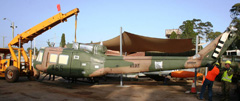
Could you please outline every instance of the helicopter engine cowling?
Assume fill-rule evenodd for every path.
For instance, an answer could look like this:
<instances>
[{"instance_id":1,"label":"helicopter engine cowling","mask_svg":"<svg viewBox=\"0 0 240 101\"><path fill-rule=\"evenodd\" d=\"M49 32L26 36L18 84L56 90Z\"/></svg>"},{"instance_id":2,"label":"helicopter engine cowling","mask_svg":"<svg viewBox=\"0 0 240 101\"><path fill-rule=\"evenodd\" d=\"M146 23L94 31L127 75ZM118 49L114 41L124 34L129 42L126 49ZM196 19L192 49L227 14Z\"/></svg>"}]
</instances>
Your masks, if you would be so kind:
<instances>
[{"instance_id":1,"label":"helicopter engine cowling","mask_svg":"<svg viewBox=\"0 0 240 101\"><path fill-rule=\"evenodd\" d=\"M68 43L67 48L72 48L77 50L81 50L94 54L100 54L98 55L102 54L105 54L107 50L106 46L101 45L97 44L86 44L76 43L72 43L74 44L69 44Z\"/></svg>"}]
</instances>

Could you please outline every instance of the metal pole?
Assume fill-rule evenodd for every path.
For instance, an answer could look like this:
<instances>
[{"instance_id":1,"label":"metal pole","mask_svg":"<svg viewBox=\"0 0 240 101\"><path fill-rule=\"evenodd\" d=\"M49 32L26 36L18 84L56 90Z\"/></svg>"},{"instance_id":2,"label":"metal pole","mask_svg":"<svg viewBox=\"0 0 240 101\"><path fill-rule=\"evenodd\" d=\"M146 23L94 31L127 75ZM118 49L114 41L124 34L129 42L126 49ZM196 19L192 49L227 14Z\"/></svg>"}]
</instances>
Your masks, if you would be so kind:
<instances>
[{"instance_id":1,"label":"metal pole","mask_svg":"<svg viewBox=\"0 0 240 101\"><path fill-rule=\"evenodd\" d=\"M122 27L120 27L120 56L122 56ZM120 86L123 86L122 78L123 74L121 74L120 77Z\"/></svg>"},{"instance_id":2,"label":"metal pole","mask_svg":"<svg viewBox=\"0 0 240 101\"><path fill-rule=\"evenodd\" d=\"M32 49L32 40L30 44L30 49Z\"/></svg>"},{"instance_id":3,"label":"metal pole","mask_svg":"<svg viewBox=\"0 0 240 101\"><path fill-rule=\"evenodd\" d=\"M196 41L195 54L199 53L198 52L198 34L196 37Z\"/></svg>"},{"instance_id":4,"label":"metal pole","mask_svg":"<svg viewBox=\"0 0 240 101\"><path fill-rule=\"evenodd\" d=\"M35 50L35 38L34 40L34 60L36 55Z\"/></svg>"},{"instance_id":5,"label":"metal pole","mask_svg":"<svg viewBox=\"0 0 240 101\"><path fill-rule=\"evenodd\" d=\"M120 56L122 56L122 27L120 27Z\"/></svg>"},{"instance_id":6,"label":"metal pole","mask_svg":"<svg viewBox=\"0 0 240 101\"><path fill-rule=\"evenodd\" d=\"M198 41L199 43L198 38L198 34L196 37L196 49L195 47L196 56L198 53ZM195 86L196 88L197 75L197 68L195 68Z\"/></svg>"},{"instance_id":7,"label":"metal pole","mask_svg":"<svg viewBox=\"0 0 240 101\"><path fill-rule=\"evenodd\" d=\"M4 40L5 36L3 36L3 49L4 47Z\"/></svg>"},{"instance_id":8,"label":"metal pole","mask_svg":"<svg viewBox=\"0 0 240 101\"><path fill-rule=\"evenodd\" d=\"M208 68L209 67L205 67L205 76L207 76Z\"/></svg>"},{"instance_id":9,"label":"metal pole","mask_svg":"<svg viewBox=\"0 0 240 101\"><path fill-rule=\"evenodd\" d=\"M12 36L14 39L14 29L15 25L14 27L14 22L12 22Z\"/></svg>"},{"instance_id":10,"label":"metal pole","mask_svg":"<svg viewBox=\"0 0 240 101\"><path fill-rule=\"evenodd\" d=\"M13 22L10 20L6 18L3 18L3 20L9 20L7 21L11 22L12 34L13 39L14 37L14 28L15 30L14 22Z\"/></svg>"},{"instance_id":11,"label":"metal pole","mask_svg":"<svg viewBox=\"0 0 240 101\"><path fill-rule=\"evenodd\" d=\"M77 25L77 12L75 15L75 44L77 40L76 37Z\"/></svg>"}]
</instances>

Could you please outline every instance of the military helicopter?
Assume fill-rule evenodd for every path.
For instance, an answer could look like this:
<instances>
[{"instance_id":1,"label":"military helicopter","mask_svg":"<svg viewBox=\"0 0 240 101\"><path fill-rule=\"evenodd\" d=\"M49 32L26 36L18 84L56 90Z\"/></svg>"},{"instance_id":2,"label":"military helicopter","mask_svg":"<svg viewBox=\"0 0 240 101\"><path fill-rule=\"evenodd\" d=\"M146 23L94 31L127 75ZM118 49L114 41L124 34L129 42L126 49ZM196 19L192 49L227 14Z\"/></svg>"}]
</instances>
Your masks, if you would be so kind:
<instances>
[{"instance_id":1,"label":"military helicopter","mask_svg":"<svg viewBox=\"0 0 240 101\"><path fill-rule=\"evenodd\" d=\"M133 73L148 72L166 70L183 69L203 67L206 67L207 64L212 64L217 61L228 48L234 41L237 37L234 28L228 28L224 33L219 36L198 53L194 56L188 57L151 56L106 56L105 53L107 49L104 45L98 44L87 44L73 43L71 47L66 48L56 47L51 47L41 48L38 55L37 59L33 61L34 63L34 68L39 71L49 74L60 76L67 78L95 78L103 76L107 74L124 74Z\"/></svg>"}]
</instances>

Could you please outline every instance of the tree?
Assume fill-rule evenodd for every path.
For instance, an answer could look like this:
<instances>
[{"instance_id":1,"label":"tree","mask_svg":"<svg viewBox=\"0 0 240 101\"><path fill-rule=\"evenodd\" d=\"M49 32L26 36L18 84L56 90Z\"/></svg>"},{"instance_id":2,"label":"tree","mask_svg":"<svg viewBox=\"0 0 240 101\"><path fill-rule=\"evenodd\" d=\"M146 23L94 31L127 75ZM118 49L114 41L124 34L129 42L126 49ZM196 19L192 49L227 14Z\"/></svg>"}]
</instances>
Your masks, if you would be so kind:
<instances>
[{"instance_id":1,"label":"tree","mask_svg":"<svg viewBox=\"0 0 240 101\"><path fill-rule=\"evenodd\" d=\"M209 32L211 33L207 34L206 39L206 41L212 41L221 34L223 33L220 32Z\"/></svg>"},{"instance_id":2,"label":"tree","mask_svg":"<svg viewBox=\"0 0 240 101\"><path fill-rule=\"evenodd\" d=\"M194 43L195 45L196 35L199 35L201 39L202 38L206 36L213 31L212 30L211 28L214 26L210 23L212 22L202 22L201 19L194 19L192 20L187 20L182 23L184 24L179 27L183 32L181 36L179 37L182 39L187 39L191 38L192 39L192 43ZM207 39L206 40L207 42Z\"/></svg>"},{"instance_id":3,"label":"tree","mask_svg":"<svg viewBox=\"0 0 240 101\"><path fill-rule=\"evenodd\" d=\"M235 45L237 49L240 49L240 36L239 38L240 34L240 3L236 3L238 4L233 5L231 9L230 10L231 16L233 20L232 19L233 26L237 28L238 30L236 32L238 35L238 39L237 39L235 44L233 46Z\"/></svg>"},{"instance_id":4,"label":"tree","mask_svg":"<svg viewBox=\"0 0 240 101\"><path fill-rule=\"evenodd\" d=\"M184 21L183 23L184 24L179 27L183 32L180 37L182 39L184 39L195 38L196 34L193 29L194 29L193 25L194 27L194 22L191 20L186 20L188 21Z\"/></svg>"},{"instance_id":5,"label":"tree","mask_svg":"<svg viewBox=\"0 0 240 101\"><path fill-rule=\"evenodd\" d=\"M236 3L238 4L233 5L231 9L230 8L231 15L234 15L232 16L231 16L233 20L232 21L232 22L234 26L235 27L239 30L237 30L238 35L240 35L240 3Z\"/></svg>"},{"instance_id":6,"label":"tree","mask_svg":"<svg viewBox=\"0 0 240 101\"><path fill-rule=\"evenodd\" d=\"M61 37L60 47L64 47L66 45L65 38L65 34L63 33Z\"/></svg>"},{"instance_id":7,"label":"tree","mask_svg":"<svg viewBox=\"0 0 240 101\"><path fill-rule=\"evenodd\" d=\"M240 14L240 3L235 3L237 4L233 5L231 9L230 8L231 16L233 19L236 18L240 18L240 17L238 17Z\"/></svg>"},{"instance_id":8,"label":"tree","mask_svg":"<svg viewBox=\"0 0 240 101\"><path fill-rule=\"evenodd\" d=\"M47 43L49 47L54 47L50 42L48 38L48 40Z\"/></svg>"},{"instance_id":9,"label":"tree","mask_svg":"<svg viewBox=\"0 0 240 101\"><path fill-rule=\"evenodd\" d=\"M177 39L177 35L175 31L173 31L170 36L169 38L172 39Z\"/></svg>"}]
</instances>

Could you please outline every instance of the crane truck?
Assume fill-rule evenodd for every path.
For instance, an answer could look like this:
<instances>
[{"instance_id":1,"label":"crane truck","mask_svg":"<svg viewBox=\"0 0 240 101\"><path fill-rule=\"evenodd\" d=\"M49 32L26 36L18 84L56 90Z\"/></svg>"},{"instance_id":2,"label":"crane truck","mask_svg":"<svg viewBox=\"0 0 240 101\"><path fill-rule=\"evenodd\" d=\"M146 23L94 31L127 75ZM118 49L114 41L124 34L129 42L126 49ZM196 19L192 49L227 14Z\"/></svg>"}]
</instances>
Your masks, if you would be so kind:
<instances>
[{"instance_id":1,"label":"crane truck","mask_svg":"<svg viewBox=\"0 0 240 101\"><path fill-rule=\"evenodd\" d=\"M76 34L77 14L79 13L79 9L77 8L74 9L64 14L62 13L61 12L53 16L42 22L31 28L20 34L19 34L14 38L10 42L8 45L9 48L0 48L0 77L6 78L5 79L9 82L15 82L18 80L19 76L26 76L31 80L39 77L39 71L35 70L32 66L32 40L39 35L40 35L46 31L63 22L66 22L68 18L74 15L75 15L75 34ZM23 47L23 44L28 43L30 40L31 42L31 48L28 54L29 54L29 57ZM8 59L6 59L6 55L9 54L10 54L10 58ZM20 60L22 56L24 60Z\"/></svg>"}]
</instances>

